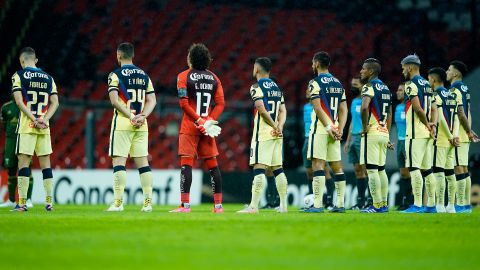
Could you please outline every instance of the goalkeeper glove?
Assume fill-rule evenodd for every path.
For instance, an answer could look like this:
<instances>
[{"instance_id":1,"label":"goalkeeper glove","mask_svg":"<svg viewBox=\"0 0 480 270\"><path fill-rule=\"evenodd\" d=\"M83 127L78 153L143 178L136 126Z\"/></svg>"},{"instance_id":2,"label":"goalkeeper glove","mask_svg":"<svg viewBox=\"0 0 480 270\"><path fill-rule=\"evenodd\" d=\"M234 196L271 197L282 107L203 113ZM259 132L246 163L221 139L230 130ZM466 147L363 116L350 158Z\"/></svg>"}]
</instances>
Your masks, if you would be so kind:
<instances>
[{"instance_id":1,"label":"goalkeeper glove","mask_svg":"<svg viewBox=\"0 0 480 270\"><path fill-rule=\"evenodd\" d=\"M209 117L205 119L204 118L200 118L195 121L196 127L203 134L207 136L209 136L213 138L218 136L221 132L221 128L217 125L218 121L213 120L213 119Z\"/></svg>"}]
</instances>

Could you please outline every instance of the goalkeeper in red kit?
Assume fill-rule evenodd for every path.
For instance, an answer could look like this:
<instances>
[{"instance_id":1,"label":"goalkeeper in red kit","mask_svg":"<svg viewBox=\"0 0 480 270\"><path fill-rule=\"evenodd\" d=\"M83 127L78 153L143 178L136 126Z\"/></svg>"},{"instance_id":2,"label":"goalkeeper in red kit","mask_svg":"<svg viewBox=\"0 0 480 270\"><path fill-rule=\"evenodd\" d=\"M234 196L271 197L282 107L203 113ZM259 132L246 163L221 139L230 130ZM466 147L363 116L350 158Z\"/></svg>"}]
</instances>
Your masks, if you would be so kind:
<instances>
[{"instance_id":1,"label":"goalkeeper in red kit","mask_svg":"<svg viewBox=\"0 0 480 270\"><path fill-rule=\"evenodd\" d=\"M178 75L177 80L178 95L180 100L180 106L183 111L183 115L179 135L179 154L181 161L181 177L180 181L181 201L180 207L169 212L190 212L190 198L189 194L192 181L192 169L195 158L204 160L204 163L210 174L214 200L214 204L213 213L223 213L222 202L222 180L216 157L218 154L215 138L220 134L221 130L216 119L218 119L224 108L224 98L223 89L220 81L214 73L208 70L208 68L212 60L209 50L204 44L194 44L189 48L187 60L189 68Z\"/></svg>"}]
</instances>

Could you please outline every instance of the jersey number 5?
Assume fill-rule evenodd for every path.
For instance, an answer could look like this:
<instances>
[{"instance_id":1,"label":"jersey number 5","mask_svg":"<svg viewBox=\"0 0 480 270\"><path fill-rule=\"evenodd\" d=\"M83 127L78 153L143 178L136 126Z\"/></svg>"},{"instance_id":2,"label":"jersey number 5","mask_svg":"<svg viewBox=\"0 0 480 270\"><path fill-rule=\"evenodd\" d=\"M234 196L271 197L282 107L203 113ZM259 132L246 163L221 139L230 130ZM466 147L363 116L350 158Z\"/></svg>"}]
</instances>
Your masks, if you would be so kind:
<instances>
[{"instance_id":1,"label":"jersey number 5","mask_svg":"<svg viewBox=\"0 0 480 270\"><path fill-rule=\"evenodd\" d=\"M27 102L27 106L34 115L39 116L43 116L46 112L42 109L47 105L48 101L48 93L44 92L28 91L26 94L30 96L30 100Z\"/></svg>"}]
</instances>

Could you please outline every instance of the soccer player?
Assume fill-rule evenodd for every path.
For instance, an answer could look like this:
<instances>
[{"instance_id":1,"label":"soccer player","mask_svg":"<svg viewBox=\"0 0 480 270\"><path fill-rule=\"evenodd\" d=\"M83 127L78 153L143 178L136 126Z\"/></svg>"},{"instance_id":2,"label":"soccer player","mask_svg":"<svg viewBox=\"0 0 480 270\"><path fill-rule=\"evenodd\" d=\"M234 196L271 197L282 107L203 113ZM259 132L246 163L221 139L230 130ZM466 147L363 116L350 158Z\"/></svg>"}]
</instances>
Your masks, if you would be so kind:
<instances>
[{"instance_id":1,"label":"soccer player","mask_svg":"<svg viewBox=\"0 0 480 270\"><path fill-rule=\"evenodd\" d=\"M183 113L179 137L179 151L181 166L181 179L180 183L181 197L181 205L176 209L169 212L180 212L187 213L191 211L190 206L190 189L192 181L192 169L194 162L194 158L202 158L210 174L214 200L213 213L223 213L222 200L222 177L217 162L218 151L214 137L218 136L220 132L220 128L216 125L217 121L224 109L224 96L222 84L217 76L212 72L208 68L212 61L210 53L207 47L203 44L193 44L189 49L187 59L189 68L178 75L177 80L177 86L180 103ZM211 105L214 100L215 106Z\"/></svg>"},{"instance_id":2,"label":"soccer player","mask_svg":"<svg viewBox=\"0 0 480 270\"><path fill-rule=\"evenodd\" d=\"M433 163L433 172L436 179L436 209L437 213L455 213L454 202L455 204L456 180L454 172L455 154L455 146L459 146L459 137L458 139L459 126L457 114L457 104L455 95L443 86L446 81L446 73L444 69L437 67L428 70L428 80L435 92L435 103L438 109L438 119L436 139L434 144ZM448 205L445 209L445 177L448 183Z\"/></svg>"},{"instance_id":3,"label":"soccer player","mask_svg":"<svg viewBox=\"0 0 480 270\"><path fill-rule=\"evenodd\" d=\"M362 126L361 116L360 114L362 101L361 92L362 84L359 77L357 76L351 79L351 89L352 93L355 97L352 101L350 109L351 119L348 135L344 145L344 150L348 155L349 162L353 164L356 180L357 192L358 190L357 203L350 210L360 210L364 209L366 201L365 195L368 183L367 180L364 166L360 165L361 134Z\"/></svg>"},{"instance_id":4,"label":"soccer player","mask_svg":"<svg viewBox=\"0 0 480 270\"><path fill-rule=\"evenodd\" d=\"M4 152L3 167L7 169L8 173L8 190L9 196L8 200L1 204L0 203L0 208L11 207L16 207L15 199L15 195L17 187L17 182L18 160L15 153L16 145L16 139L17 135L16 130L18 123L20 110L14 101L7 101L1 108L1 115L0 119L4 126L6 136ZM33 185L33 178L30 173L29 184L27 195L27 208L32 208L33 204L31 200ZM30 168L31 170L31 163Z\"/></svg>"},{"instance_id":5,"label":"soccer player","mask_svg":"<svg viewBox=\"0 0 480 270\"><path fill-rule=\"evenodd\" d=\"M116 212L124 210L123 201L123 195L127 180L125 164L129 156L134 160L140 176L140 180L144 197L144 201L141 212L152 212L152 186L153 178L148 160L148 127L147 118L152 112L156 104L156 98L152 82L148 75L141 69L133 64L134 52L134 46L130 43L125 42L118 45L117 50L117 60L120 67L110 73L108 77L108 92L110 101L114 109L114 113L111 125L110 143L109 154L112 158L113 171L114 181L113 185L114 193L114 201L106 211Z\"/></svg>"},{"instance_id":6,"label":"soccer player","mask_svg":"<svg viewBox=\"0 0 480 270\"><path fill-rule=\"evenodd\" d=\"M308 144L310 131L312 120L312 115L313 107L310 100L310 93L308 88L306 94L307 102L303 108L305 137L304 144L302 150L303 163L306 170L306 174L308 182L309 194L313 194L312 184L313 178L312 161L308 159ZM333 195L335 188L334 182L331 176L330 171L326 165L325 170L326 184L326 201L325 206L330 209L333 208Z\"/></svg>"},{"instance_id":7,"label":"soccer player","mask_svg":"<svg viewBox=\"0 0 480 270\"><path fill-rule=\"evenodd\" d=\"M432 213L436 212L435 201L435 178L432 172L432 167L433 139L436 133L436 119L437 117L436 106L432 106L433 101L433 91L428 81L421 76L419 71L421 63L418 56L416 54L405 57L401 62L402 72L407 81L405 84L405 92L407 96L406 109L406 139L405 143L406 153L406 163L410 171L414 200L414 204L401 213ZM423 178L425 178L425 186L428 199L427 206L423 209Z\"/></svg>"},{"instance_id":8,"label":"soccer player","mask_svg":"<svg viewBox=\"0 0 480 270\"><path fill-rule=\"evenodd\" d=\"M318 76L309 82L309 86L311 101L313 106L312 121L310 132L308 150L308 158L312 160L313 176L313 182L314 206L303 211L307 213L321 213L324 211L323 202L323 195L325 188L325 162L328 161L331 168L333 170L336 190L336 201L335 206L329 211L336 213L345 213L344 200L346 181L341 162L341 148L340 141L346 121L348 110L346 102L345 91L339 80L329 73L330 59L328 53L322 51L315 54L312 60L312 67L314 74Z\"/></svg>"},{"instance_id":9,"label":"soccer player","mask_svg":"<svg viewBox=\"0 0 480 270\"><path fill-rule=\"evenodd\" d=\"M19 200L18 204L14 210L19 211L28 211L27 204L26 206L31 171L29 167L34 153L38 158L39 163L42 170L46 199L45 209L48 211L53 211L53 175L50 163L50 155L52 151L49 122L59 105L56 85L52 77L41 69L36 67L37 59L34 49L30 47L26 47L21 50L19 58L22 70L16 72L12 77L12 90L14 99L16 104L20 110L20 117L17 130L16 152L18 160L18 186Z\"/></svg>"},{"instance_id":10,"label":"soccer player","mask_svg":"<svg viewBox=\"0 0 480 270\"><path fill-rule=\"evenodd\" d=\"M364 165L367 171L369 188L373 198L373 205L361 211L365 213L381 213L388 212L388 177L385 171L385 166L387 150L390 144L389 139L389 131L391 124L391 96L389 88L378 78L381 71L381 66L379 60L372 58L368 58L364 62L360 72L362 82L365 84L362 89L362 102L361 107L362 129L360 164Z\"/></svg>"},{"instance_id":11,"label":"soccer player","mask_svg":"<svg viewBox=\"0 0 480 270\"><path fill-rule=\"evenodd\" d=\"M456 97L458 106L458 116L460 123L459 137L460 139L460 145L455 148L455 171L457 183L457 199L458 205L456 211L460 213L471 213L471 204L470 200L471 194L471 180L468 168L469 146L471 141L475 142L478 141L478 137L471 127L470 98L470 91L467 85L463 84L463 76L468 72L467 67L463 62L455 60L451 62L447 71L446 70L447 78L451 85L450 91L454 93Z\"/></svg>"},{"instance_id":12,"label":"soccer player","mask_svg":"<svg viewBox=\"0 0 480 270\"><path fill-rule=\"evenodd\" d=\"M283 129L286 119L287 112L284 100L283 92L274 81L270 79L270 73L272 66L271 60L266 57L262 57L255 60L253 71L253 77L258 81L249 90L255 106L254 126L250 152L250 165L253 166L254 176L252 187L252 197L249 206L237 213L258 213L258 206L266 181L265 171L269 167L273 172L280 199L279 213L287 213L287 189L288 183L282 167L283 161Z\"/></svg>"},{"instance_id":13,"label":"soccer player","mask_svg":"<svg viewBox=\"0 0 480 270\"><path fill-rule=\"evenodd\" d=\"M394 116L394 121L396 126L397 134L397 145L396 149L397 163L399 168L400 174L400 187L401 203L397 209L397 210L402 211L407 209L413 202L413 198L410 174L408 168L406 168L406 154L405 147L406 125L405 100L405 84L401 82L398 86L396 93L396 98L400 103L396 106Z\"/></svg>"}]
</instances>

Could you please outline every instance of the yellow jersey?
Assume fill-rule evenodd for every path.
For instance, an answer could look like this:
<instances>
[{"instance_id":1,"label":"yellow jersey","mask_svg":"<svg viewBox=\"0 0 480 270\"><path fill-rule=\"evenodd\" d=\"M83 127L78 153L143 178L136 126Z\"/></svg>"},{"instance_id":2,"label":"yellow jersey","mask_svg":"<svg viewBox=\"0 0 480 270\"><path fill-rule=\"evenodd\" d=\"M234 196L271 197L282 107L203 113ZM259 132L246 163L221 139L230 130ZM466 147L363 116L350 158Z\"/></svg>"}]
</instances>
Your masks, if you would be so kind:
<instances>
[{"instance_id":1,"label":"yellow jersey","mask_svg":"<svg viewBox=\"0 0 480 270\"><path fill-rule=\"evenodd\" d=\"M468 86L467 86L461 81L455 81L451 86L450 91L454 93L455 93L456 100L457 102L457 106L463 106L463 109L466 116L468 120L468 122L471 128L471 124L470 99L470 92ZM459 130L459 136L460 142L470 142L470 140L466 131L462 125L460 125Z\"/></svg>"},{"instance_id":2,"label":"yellow jersey","mask_svg":"<svg viewBox=\"0 0 480 270\"><path fill-rule=\"evenodd\" d=\"M434 102L433 95L433 91L428 81L419 75L415 75L410 81L405 82L406 106L405 108L406 112L406 139L426 138L430 138L430 133L427 126L424 125L420 120L418 116L414 111L412 106L411 101L414 97L418 97L421 107L425 113L428 121L431 119L431 107Z\"/></svg>"},{"instance_id":3,"label":"yellow jersey","mask_svg":"<svg viewBox=\"0 0 480 270\"><path fill-rule=\"evenodd\" d=\"M362 97L367 96L371 98L369 106L368 128L367 135L379 135L389 137L389 131L387 125L387 118L390 110L391 102L391 94L388 86L383 83L380 79L376 78L371 81L363 86L362 91Z\"/></svg>"}]
</instances>

